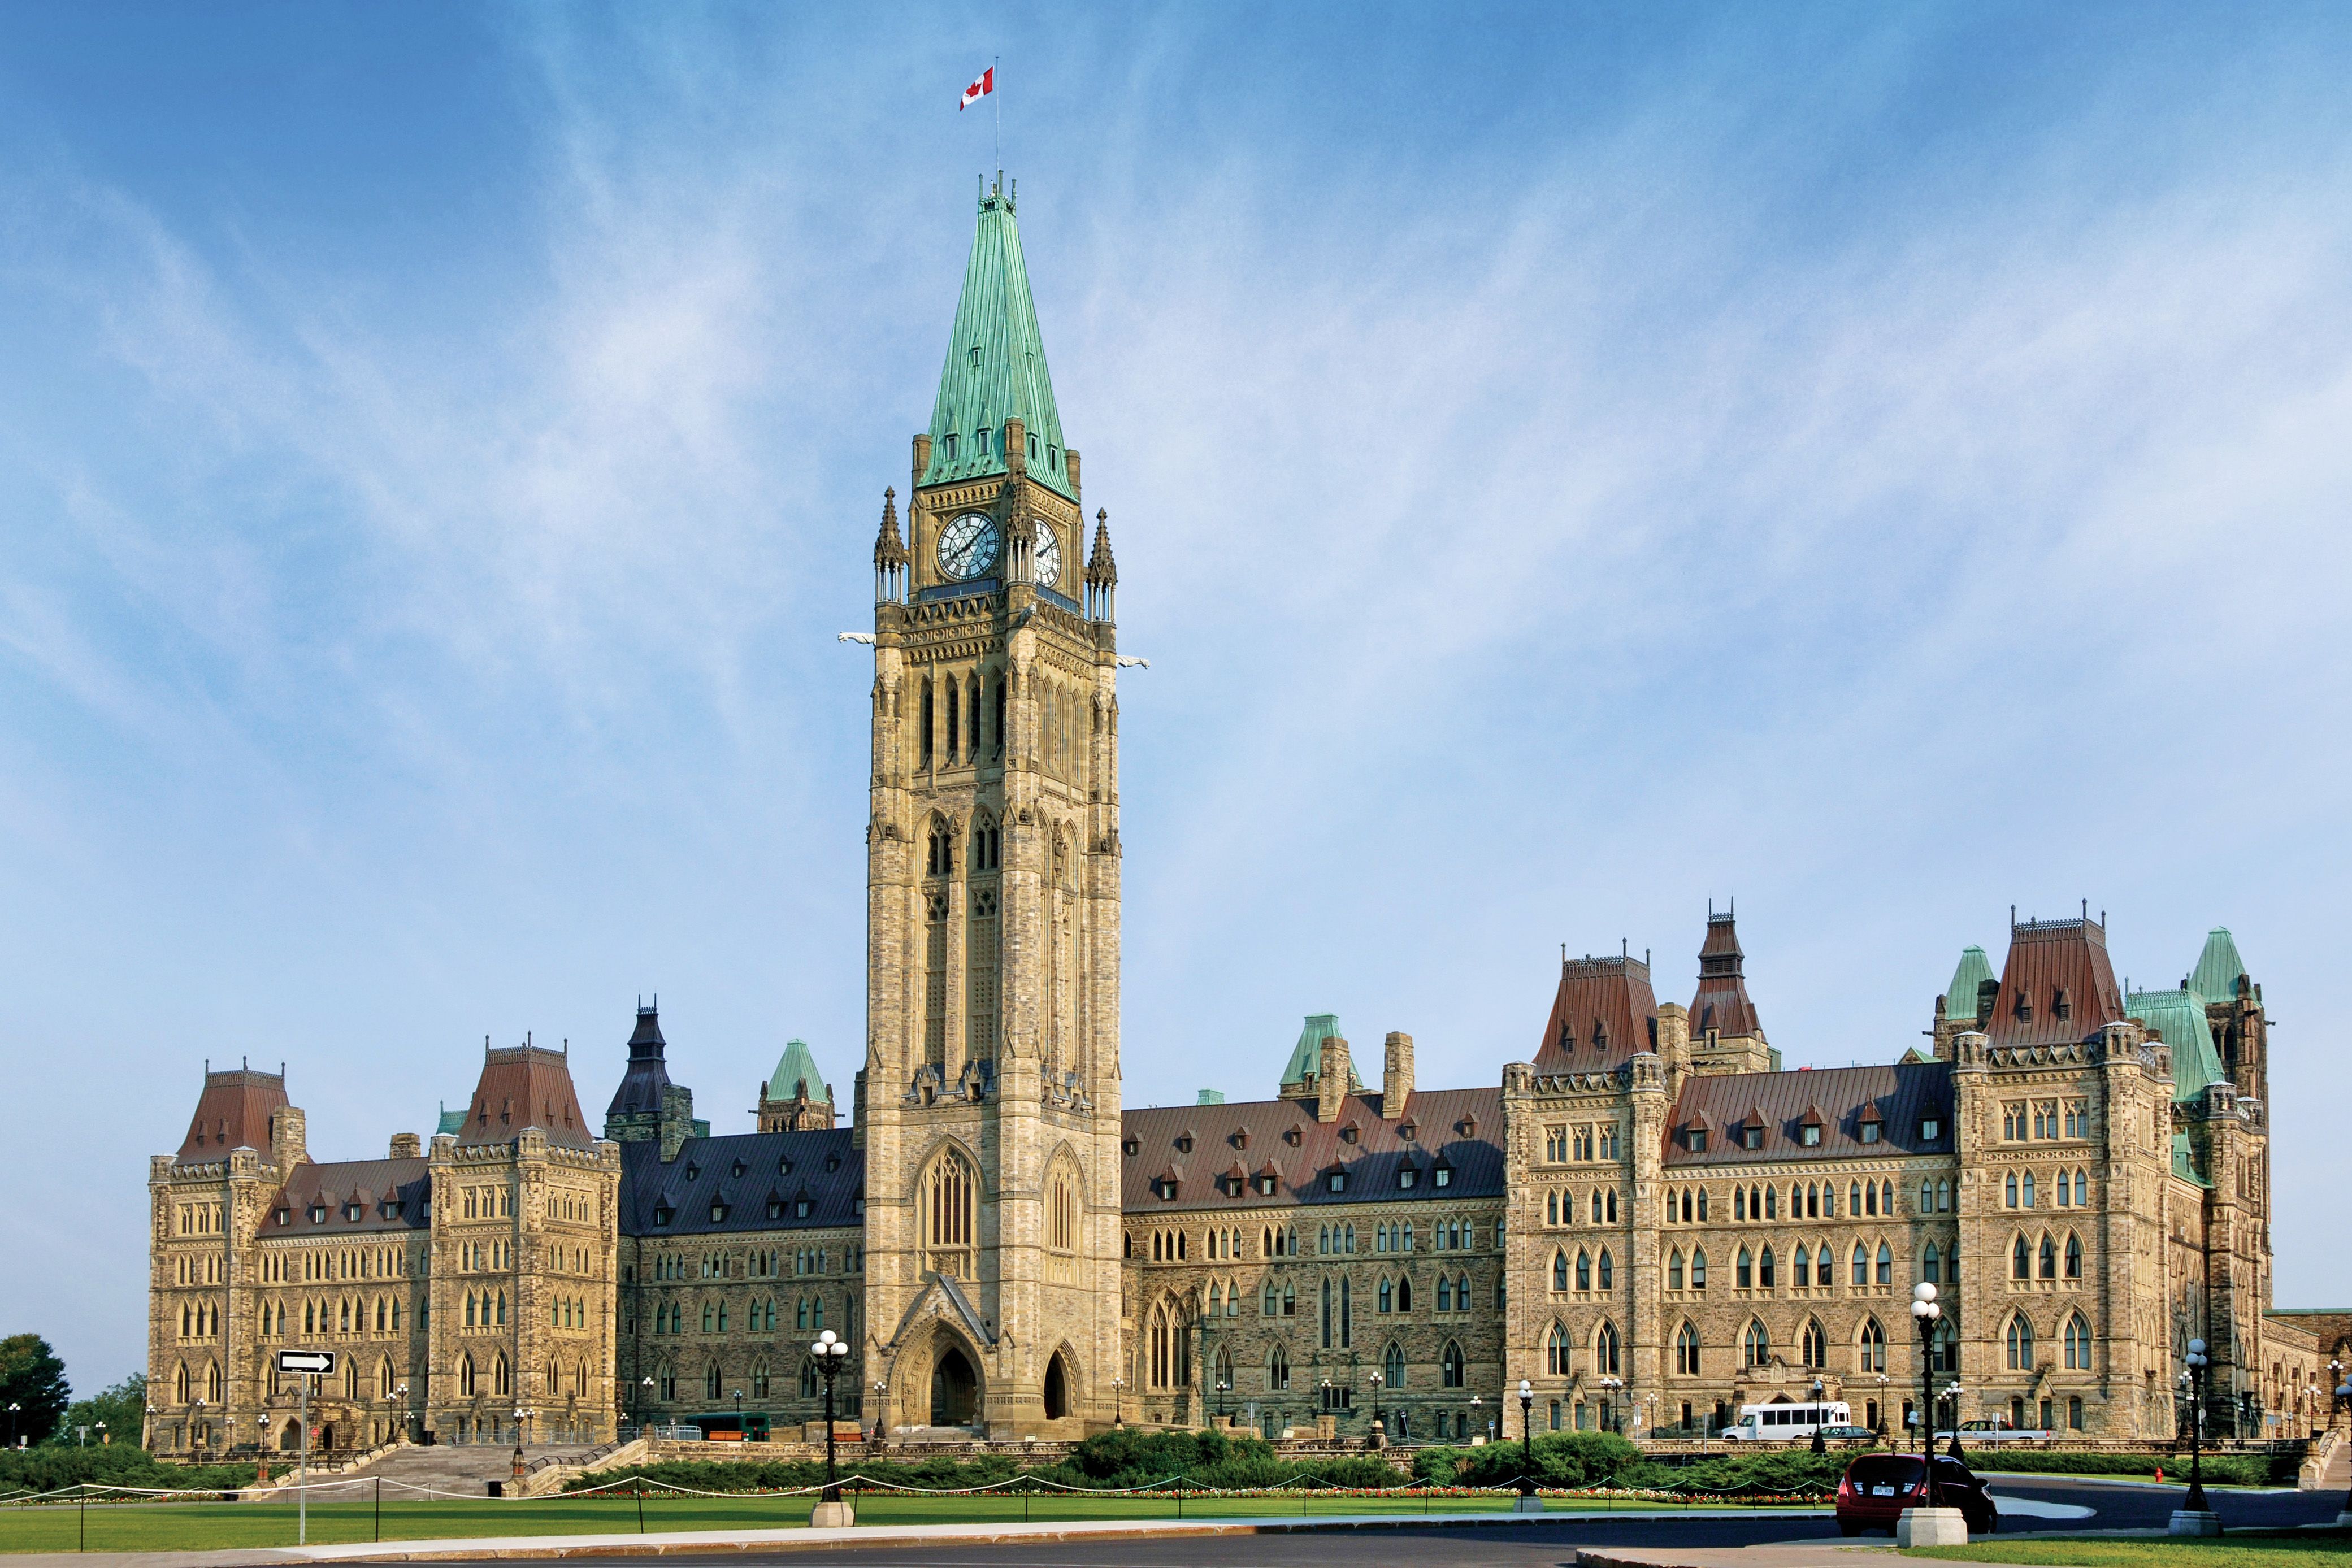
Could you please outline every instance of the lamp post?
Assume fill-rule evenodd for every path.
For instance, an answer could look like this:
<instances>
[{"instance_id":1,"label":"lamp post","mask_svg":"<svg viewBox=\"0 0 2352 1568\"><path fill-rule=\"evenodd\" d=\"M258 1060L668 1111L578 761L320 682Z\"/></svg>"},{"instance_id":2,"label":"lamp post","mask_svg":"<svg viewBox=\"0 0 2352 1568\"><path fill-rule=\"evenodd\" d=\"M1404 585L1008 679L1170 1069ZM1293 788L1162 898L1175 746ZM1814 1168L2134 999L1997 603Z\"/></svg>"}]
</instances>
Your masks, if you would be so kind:
<instances>
[{"instance_id":1,"label":"lamp post","mask_svg":"<svg viewBox=\"0 0 2352 1568\"><path fill-rule=\"evenodd\" d=\"M878 1446L886 1440L886 1399L887 1385L886 1381L877 1380L873 1385L875 1401L874 1441Z\"/></svg>"},{"instance_id":2,"label":"lamp post","mask_svg":"<svg viewBox=\"0 0 2352 1568\"><path fill-rule=\"evenodd\" d=\"M519 1405L510 1412L515 1424L514 1432L515 1445L512 1456L512 1476L519 1481L526 1475L526 1463L524 1441L524 1423L534 1412Z\"/></svg>"},{"instance_id":3,"label":"lamp post","mask_svg":"<svg viewBox=\"0 0 2352 1568\"><path fill-rule=\"evenodd\" d=\"M854 1512L842 1500L836 1472L835 1422L835 1380L845 1368L850 1347L830 1330L824 1330L808 1350L811 1365L824 1384L826 1445L826 1483L811 1521L813 1527L842 1527L854 1523Z\"/></svg>"},{"instance_id":4,"label":"lamp post","mask_svg":"<svg viewBox=\"0 0 2352 1568\"><path fill-rule=\"evenodd\" d=\"M2337 1409L2341 1410L2352 1406L2352 1370L2342 1374L2343 1379L2333 1392ZM2347 1494L2347 1506L2339 1513L2337 1523L2339 1527L2352 1527L2352 1494Z\"/></svg>"},{"instance_id":5,"label":"lamp post","mask_svg":"<svg viewBox=\"0 0 2352 1568\"><path fill-rule=\"evenodd\" d=\"M1518 1385L1517 1396L1522 1408L1523 1428L1523 1462L1519 1488L1519 1500L1515 1506L1518 1511L1538 1511L1541 1506L1533 1475L1532 1454L1532 1406L1534 1396L1530 1382L1523 1378Z\"/></svg>"},{"instance_id":6,"label":"lamp post","mask_svg":"<svg viewBox=\"0 0 2352 1568\"><path fill-rule=\"evenodd\" d=\"M1877 1418L1874 1425L1874 1430L1883 1433L1885 1428L1886 1420L1887 1391L1890 1382L1888 1375L1882 1371L1875 1375L1875 1379L1881 1393L1877 1404Z\"/></svg>"},{"instance_id":7,"label":"lamp post","mask_svg":"<svg viewBox=\"0 0 2352 1568\"><path fill-rule=\"evenodd\" d=\"M732 1390L732 1397L735 1405L739 1433L743 1433L742 1411L743 1391L740 1388Z\"/></svg>"},{"instance_id":8,"label":"lamp post","mask_svg":"<svg viewBox=\"0 0 2352 1568\"><path fill-rule=\"evenodd\" d=\"M394 1395L397 1405L402 1443L406 1444L410 1439L411 1416L408 1410L407 1398L410 1391L408 1384L401 1383L394 1388Z\"/></svg>"},{"instance_id":9,"label":"lamp post","mask_svg":"<svg viewBox=\"0 0 2352 1568\"><path fill-rule=\"evenodd\" d=\"M1931 1363L1933 1337L1942 1312L1935 1284L1923 1281L1915 1286L1911 1309L1920 1339L1922 1390L1921 1409L1921 1454L1924 1474L1923 1507L1934 1509L1936 1497L1933 1460L1934 1413Z\"/></svg>"},{"instance_id":10,"label":"lamp post","mask_svg":"<svg viewBox=\"0 0 2352 1568\"><path fill-rule=\"evenodd\" d=\"M1473 1426L1488 1425L1483 1412L1483 1401L1481 1396L1473 1395L1468 1402L1473 1415ZM1487 1436L1492 1437L1496 1435L1490 1424Z\"/></svg>"},{"instance_id":11,"label":"lamp post","mask_svg":"<svg viewBox=\"0 0 2352 1568\"><path fill-rule=\"evenodd\" d=\"M1219 1396L1219 1408L1218 1412L1221 1422L1226 1418L1226 1397L1231 1388L1230 1380L1221 1378L1215 1385ZM1375 1420L1378 1421L1377 1402L1376 1401ZM1378 1384L1378 1375L1374 1374L1374 1383Z\"/></svg>"},{"instance_id":12,"label":"lamp post","mask_svg":"<svg viewBox=\"0 0 2352 1568\"><path fill-rule=\"evenodd\" d=\"M1959 1446L1960 1409L1960 1397L1963 1387L1956 1376L1947 1385L1940 1397L1950 1405L1950 1415L1948 1429L1950 1433L1950 1451L1953 1458L1965 1459Z\"/></svg>"},{"instance_id":13,"label":"lamp post","mask_svg":"<svg viewBox=\"0 0 2352 1568\"><path fill-rule=\"evenodd\" d=\"M1373 1425L1379 1427L1382 1422L1382 1412L1381 1403L1381 1392L1384 1380L1382 1373L1372 1373L1370 1376L1373 1398ZM1221 1416L1223 1412L1222 1391L1225 1385L1221 1383Z\"/></svg>"},{"instance_id":14,"label":"lamp post","mask_svg":"<svg viewBox=\"0 0 2352 1568\"><path fill-rule=\"evenodd\" d=\"M95 1423L95 1428L100 1435L101 1445L105 1446L110 1441L107 1435L107 1425L102 1419Z\"/></svg>"},{"instance_id":15,"label":"lamp post","mask_svg":"<svg viewBox=\"0 0 2352 1568\"><path fill-rule=\"evenodd\" d=\"M1614 1375L1607 1375L1599 1380L1599 1385L1603 1392L1605 1418L1602 1425L1604 1430L1622 1430L1622 1424L1618 1414L1615 1395L1625 1386L1622 1379Z\"/></svg>"},{"instance_id":16,"label":"lamp post","mask_svg":"<svg viewBox=\"0 0 2352 1568\"><path fill-rule=\"evenodd\" d=\"M1115 1426L1123 1427L1123 1392L1126 1381L1121 1377L1116 1376L1112 1380L1115 1395Z\"/></svg>"},{"instance_id":17,"label":"lamp post","mask_svg":"<svg viewBox=\"0 0 2352 1568\"><path fill-rule=\"evenodd\" d=\"M2189 1341L2184 1362L2190 1385L2192 1405L2190 1425L2192 1460L2191 1479L2186 1505L2190 1511L2210 1511L2201 1484L2201 1428L2204 1417L2204 1381L2210 1362L2202 1338Z\"/></svg>"},{"instance_id":18,"label":"lamp post","mask_svg":"<svg viewBox=\"0 0 2352 1568\"><path fill-rule=\"evenodd\" d=\"M646 1406L652 1401L656 1380L651 1375L643 1377L639 1385L645 1391L638 1396L636 1402L637 1424L642 1437L646 1421Z\"/></svg>"},{"instance_id":19,"label":"lamp post","mask_svg":"<svg viewBox=\"0 0 2352 1568\"><path fill-rule=\"evenodd\" d=\"M18 1446L16 1430L21 1406L20 1402L11 1401L7 1406L9 1420L9 1431L8 1447L15 1448Z\"/></svg>"}]
</instances>

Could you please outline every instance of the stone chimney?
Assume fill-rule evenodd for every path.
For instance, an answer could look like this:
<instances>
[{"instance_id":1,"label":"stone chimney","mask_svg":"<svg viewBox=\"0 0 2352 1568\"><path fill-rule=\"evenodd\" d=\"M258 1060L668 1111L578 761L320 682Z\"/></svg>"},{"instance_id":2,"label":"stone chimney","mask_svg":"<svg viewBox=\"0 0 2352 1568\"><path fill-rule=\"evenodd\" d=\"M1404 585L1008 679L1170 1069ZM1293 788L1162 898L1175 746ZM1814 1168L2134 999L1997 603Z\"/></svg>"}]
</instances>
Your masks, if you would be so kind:
<instances>
[{"instance_id":1,"label":"stone chimney","mask_svg":"<svg viewBox=\"0 0 2352 1568\"><path fill-rule=\"evenodd\" d=\"M1682 1083L1690 1070L1690 1038L1688 1011L1679 1004L1668 1002L1659 1005L1656 1024L1656 1052L1661 1059L1664 1072L1666 1092L1670 1098L1679 1095Z\"/></svg>"},{"instance_id":2,"label":"stone chimney","mask_svg":"<svg viewBox=\"0 0 2352 1568\"><path fill-rule=\"evenodd\" d=\"M1328 1124L1337 1121L1349 1092L1352 1071L1349 1044L1343 1038L1333 1036L1322 1041L1316 1086L1318 1122Z\"/></svg>"},{"instance_id":3,"label":"stone chimney","mask_svg":"<svg viewBox=\"0 0 2352 1568\"><path fill-rule=\"evenodd\" d=\"M1398 1031L1390 1031L1385 1038L1381 1114L1384 1120L1395 1121L1404 1114L1414 1086L1414 1044L1412 1035Z\"/></svg>"},{"instance_id":4,"label":"stone chimney","mask_svg":"<svg viewBox=\"0 0 2352 1568\"><path fill-rule=\"evenodd\" d=\"M306 1117L302 1110L289 1105L279 1108L270 1119L271 1158L281 1174L289 1174L296 1166L308 1162Z\"/></svg>"},{"instance_id":5,"label":"stone chimney","mask_svg":"<svg viewBox=\"0 0 2352 1568\"><path fill-rule=\"evenodd\" d=\"M420 1136L413 1133L394 1134L390 1141L389 1156L394 1159L413 1159L422 1157L423 1149Z\"/></svg>"}]
</instances>

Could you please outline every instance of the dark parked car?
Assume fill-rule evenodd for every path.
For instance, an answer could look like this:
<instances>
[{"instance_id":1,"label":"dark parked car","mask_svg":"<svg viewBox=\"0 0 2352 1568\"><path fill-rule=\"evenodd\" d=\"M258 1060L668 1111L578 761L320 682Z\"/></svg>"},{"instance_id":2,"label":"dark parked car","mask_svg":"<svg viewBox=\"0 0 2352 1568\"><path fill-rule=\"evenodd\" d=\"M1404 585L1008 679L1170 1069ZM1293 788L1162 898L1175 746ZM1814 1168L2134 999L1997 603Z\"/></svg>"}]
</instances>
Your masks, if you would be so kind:
<instances>
[{"instance_id":1,"label":"dark parked car","mask_svg":"<svg viewBox=\"0 0 2352 1568\"><path fill-rule=\"evenodd\" d=\"M1867 1454L1853 1459L1839 1485L1834 1508L1842 1533L1851 1537L1871 1528L1894 1532L1903 1510L1925 1504L1924 1469L1916 1454ZM1960 1508L1971 1536L1993 1533L1998 1530L1998 1511L1981 1481L1960 1461L1940 1453L1934 1458L1937 1505Z\"/></svg>"},{"instance_id":2,"label":"dark parked car","mask_svg":"<svg viewBox=\"0 0 2352 1568\"><path fill-rule=\"evenodd\" d=\"M1852 1443L1873 1444L1878 1441L1878 1435L1874 1429L1866 1427L1848 1426L1832 1426L1821 1428L1820 1435L1827 1444Z\"/></svg>"}]
</instances>

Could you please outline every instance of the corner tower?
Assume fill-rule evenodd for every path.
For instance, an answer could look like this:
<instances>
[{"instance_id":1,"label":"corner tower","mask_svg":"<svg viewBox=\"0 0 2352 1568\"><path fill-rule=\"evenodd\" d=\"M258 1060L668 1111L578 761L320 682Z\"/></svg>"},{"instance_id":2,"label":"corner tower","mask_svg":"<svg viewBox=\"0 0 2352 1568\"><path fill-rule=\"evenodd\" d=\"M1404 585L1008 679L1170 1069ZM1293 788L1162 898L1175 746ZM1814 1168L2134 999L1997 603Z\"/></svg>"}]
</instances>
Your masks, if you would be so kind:
<instances>
[{"instance_id":1,"label":"corner tower","mask_svg":"<svg viewBox=\"0 0 2352 1568\"><path fill-rule=\"evenodd\" d=\"M868 1044L857 1092L866 1146L869 1364L889 1388L880 1417L894 1427L970 1427L993 1436L1077 1433L1114 1418L1120 1353L1118 717L1107 517L1097 512L1095 559L1084 572L1079 455L1064 443L1019 238L1013 191L1000 183L980 198L977 228L929 430L915 436L904 539L890 495L877 538L869 873Z\"/></svg>"}]
</instances>

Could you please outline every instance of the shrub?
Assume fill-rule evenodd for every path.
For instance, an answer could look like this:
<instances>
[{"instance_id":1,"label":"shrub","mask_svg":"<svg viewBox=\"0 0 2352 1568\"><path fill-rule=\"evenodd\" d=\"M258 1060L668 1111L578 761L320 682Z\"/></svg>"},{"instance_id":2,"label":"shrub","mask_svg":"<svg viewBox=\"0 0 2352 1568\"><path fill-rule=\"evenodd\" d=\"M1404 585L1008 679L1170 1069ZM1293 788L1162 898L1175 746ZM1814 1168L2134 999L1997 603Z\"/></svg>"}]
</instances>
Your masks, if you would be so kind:
<instances>
[{"instance_id":1,"label":"shrub","mask_svg":"<svg viewBox=\"0 0 2352 1568\"><path fill-rule=\"evenodd\" d=\"M2151 1475L2161 1468L2168 1479L2186 1479L2190 1467L2188 1456L2042 1449L1999 1445L1986 1445L1963 1450L1970 1469L1982 1472ZM2274 1479L2272 1455L2207 1455L2201 1463L2205 1478L2219 1484L2263 1485ZM2290 1453L2280 1456L2292 1472L2294 1458Z\"/></svg>"},{"instance_id":2,"label":"shrub","mask_svg":"<svg viewBox=\"0 0 2352 1568\"><path fill-rule=\"evenodd\" d=\"M1520 1443L1492 1443L1468 1451L1463 1479L1468 1485L1503 1486L1517 1479L1531 1460L1535 1480L1545 1488L1567 1488L1615 1482L1641 1461L1640 1450L1627 1439L1613 1433L1581 1431L1543 1434L1533 1440L1531 1456Z\"/></svg>"},{"instance_id":3,"label":"shrub","mask_svg":"<svg viewBox=\"0 0 2352 1568\"><path fill-rule=\"evenodd\" d=\"M1692 1490L1738 1493L1784 1493L1812 1487L1835 1487L1852 1456L1836 1453L1815 1455L1802 1449L1750 1455L1720 1456L1677 1467L1650 1460L1624 1472L1625 1484L1658 1487L1682 1487Z\"/></svg>"},{"instance_id":4,"label":"shrub","mask_svg":"<svg viewBox=\"0 0 2352 1568\"><path fill-rule=\"evenodd\" d=\"M1458 1481L1471 1450L1442 1445L1432 1445L1416 1449L1412 1462L1412 1476L1416 1481L1442 1485L1451 1485Z\"/></svg>"},{"instance_id":5,"label":"shrub","mask_svg":"<svg viewBox=\"0 0 2352 1568\"><path fill-rule=\"evenodd\" d=\"M188 1466L162 1462L132 1442L90 1446L47 1444L21 1450L0 1450L0 1491L22 1489L36 1491L52 1490L83 1482L131 1488L231 1490L252 1484L256 1469L252 1463Z\"/></svg>"}]
</instances>

